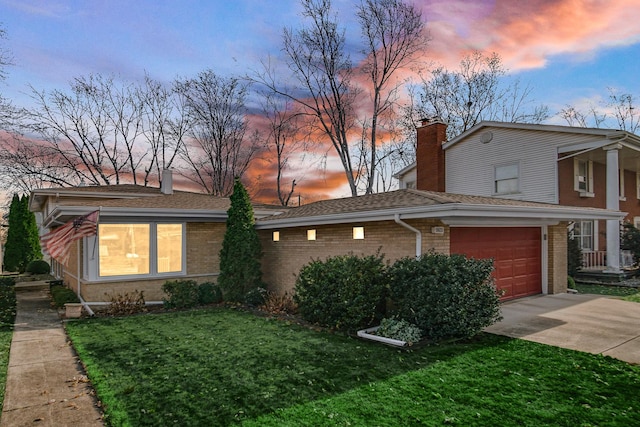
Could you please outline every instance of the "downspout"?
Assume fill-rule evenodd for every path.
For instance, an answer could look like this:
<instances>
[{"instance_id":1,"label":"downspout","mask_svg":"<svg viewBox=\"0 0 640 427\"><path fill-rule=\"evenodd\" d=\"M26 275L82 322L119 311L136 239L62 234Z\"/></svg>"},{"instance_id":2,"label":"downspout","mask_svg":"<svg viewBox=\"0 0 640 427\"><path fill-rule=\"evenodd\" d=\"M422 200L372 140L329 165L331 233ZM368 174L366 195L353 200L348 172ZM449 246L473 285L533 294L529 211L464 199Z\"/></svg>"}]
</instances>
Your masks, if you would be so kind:
<instances>
[{"instance_id":1,"label":"downspout","mask_svg":"<svg viewBox=\"0 0 640 427\"><path fill-rule=\"evenodd\" d=\"M94 316L95 314L88 304L83 299L81 295L81 253L80 238L77 242L77 274L76 278L77 282L77 295L80 302L90 316Z\"/></svg>"},{"instance_id":2,"label":"downspout","mask_svg":"<svg viewBox=\"0 0 640 427\"><path fill-rule=\"evenodd\" d=\"M405 222L400 219L400 214L396 213L394 217L395 222L405 228L415 233L416 235L416 258L421 257L422 253L422 235L421 231L411 226Z\"/></svg>"}]
</instances>

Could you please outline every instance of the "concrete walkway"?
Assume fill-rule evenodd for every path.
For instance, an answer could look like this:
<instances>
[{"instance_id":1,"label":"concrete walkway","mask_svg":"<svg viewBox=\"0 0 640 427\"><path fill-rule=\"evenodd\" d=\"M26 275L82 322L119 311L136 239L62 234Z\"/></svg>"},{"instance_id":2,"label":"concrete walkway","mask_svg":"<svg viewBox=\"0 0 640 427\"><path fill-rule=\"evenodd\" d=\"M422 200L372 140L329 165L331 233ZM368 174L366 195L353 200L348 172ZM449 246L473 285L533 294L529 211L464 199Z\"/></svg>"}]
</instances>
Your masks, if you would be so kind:
<instances>
[{"instance_id":1,"label":"concrete walkway","mask_svg":"<svg viewBox=\"0 0 640 427\"><path fill-rule=\"evenodd\" d=\"M103 426L101 410L96 406L96 400L76 355L67 338L57 311L51 308L47 284L33 283L16 286L17 313L11 346L3 411L0 421L0 427L31 426Z\"/></svg>"},{"instance_id":2,"label":"concrete walkway","mask_svg":"<svg viewBox=\"0 0 640 427\"><path fill-rule=\"evenodd\" d=\"M610 356L634 364L640 364L640 303L629 302L597 295L565 294L535 296L507 302L501 307L504 320L484 330L492 333L585 352Z\"/></svg>"}]
</instances>

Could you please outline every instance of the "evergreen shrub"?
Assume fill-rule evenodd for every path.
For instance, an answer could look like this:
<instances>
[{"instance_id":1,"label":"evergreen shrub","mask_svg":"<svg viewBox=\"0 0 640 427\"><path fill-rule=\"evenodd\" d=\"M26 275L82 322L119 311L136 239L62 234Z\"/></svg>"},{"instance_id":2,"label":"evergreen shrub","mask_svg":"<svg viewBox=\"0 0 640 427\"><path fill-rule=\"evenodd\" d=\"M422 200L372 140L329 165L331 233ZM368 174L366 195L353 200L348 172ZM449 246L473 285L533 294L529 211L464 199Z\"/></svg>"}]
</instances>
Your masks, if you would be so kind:
<instances>
[{"instance_id":1,"label":"evergreen shrub","mask_svg":"<svg viewBox=\"0 0 640 427\"><path fill-rule=\"evenodd\" d=\"M222 302L223 298L222 291L218 285L212 282L202 282L198 287L198 303L204 305L212 304L216 304Z\"/></svg>"},{"instance_id":2,"label":"evergreen shrub","mask_svg":"<svg viewBox=\"0 0 640 427\"><path fill-rule=\"evenodd\" d=\"M50 273L51 269L49 263L43 260L33 260L28 263L25 272L33 274L45 274Z\"/></svg>"},{"instance_id":3,"label":"evergreen shrub","mask_svg":"<svg viewBox=\"0 0 640 427\"><path fill-rule=\"evenodd\" d=\"M16 282L14 277L0 277L0 286L14 286Z\"/></svg>"},{"instance_id":4,"label":"evergreen shrub","mask_svg":"<svg viewBox=\"0 0 640 427\"><path fill-rule=\"evenodd\" d=\"M69 303L79 303L80 301L78 297L75 292L71 289L64 286L53 286L50 291L55 307L60 308L64 307L64 304Z\"/></svg>"},{"instance_id":5,"label":"evergreen shrub","mask_svg":"<svg viewBox=\"0 0 640 427\"><path fill-rule=\"evenodd\" d=\"M167 281L162 285L162 290L168 296L162 300L165 308L189 308L194 307L198 304L199 298L199 287L196 281L192 280L177 280L173 281Z\"/></svg>"},{"instance_id":6,"label":"evergreen shrub","mask_svg":"<svg viewBox=\"0 0 640 427\"><path fill-rule=\"evenodd\" d=\"M385 271L386 267L381 256L364 256L344 255L329 258L324 261L315 260L303 267L298 276L295 287L294 300L298 305L300 315L307 321L332 328L352 331L369 326L383 317L387 285Z\"/></svg>"},{"instance_id":7,"label":"evergreen shrub","mask_svg":"<svg viewBox=\"0 0 640 427\"><path fill-rule=\"evenodd\" d=\"M461 255L445 255L432 252L419 258L404 258L396 261L389 271L390 299L397 312L397 316L415 325L423 331L426 338L435 341L452 338L470 337L478 333L484 328L500 320L499 298L490 275L493 269L493 261L469 259Z\"/></svg>"}]
</instances>

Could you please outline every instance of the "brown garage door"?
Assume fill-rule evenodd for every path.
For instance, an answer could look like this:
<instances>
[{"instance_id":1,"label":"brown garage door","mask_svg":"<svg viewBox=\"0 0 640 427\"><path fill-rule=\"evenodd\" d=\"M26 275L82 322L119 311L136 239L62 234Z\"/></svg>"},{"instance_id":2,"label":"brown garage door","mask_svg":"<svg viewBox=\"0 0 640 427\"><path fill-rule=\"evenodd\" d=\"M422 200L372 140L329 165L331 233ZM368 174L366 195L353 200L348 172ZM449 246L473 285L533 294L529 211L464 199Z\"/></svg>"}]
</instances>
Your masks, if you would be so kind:
<instances>
[{"instance_id":1,"label":"brown garage door","mask_svg":"<svg viewBox=\"0 0 640 427\"><path fill-rule=\"evenodd\" d=\"M497 288L504 291L503 300L542 293L541 266L541 229L537 227L486 227L451 227L451 254L461 254L475 258L494 258L494 272Z\"/></svg>"}]
</instances>

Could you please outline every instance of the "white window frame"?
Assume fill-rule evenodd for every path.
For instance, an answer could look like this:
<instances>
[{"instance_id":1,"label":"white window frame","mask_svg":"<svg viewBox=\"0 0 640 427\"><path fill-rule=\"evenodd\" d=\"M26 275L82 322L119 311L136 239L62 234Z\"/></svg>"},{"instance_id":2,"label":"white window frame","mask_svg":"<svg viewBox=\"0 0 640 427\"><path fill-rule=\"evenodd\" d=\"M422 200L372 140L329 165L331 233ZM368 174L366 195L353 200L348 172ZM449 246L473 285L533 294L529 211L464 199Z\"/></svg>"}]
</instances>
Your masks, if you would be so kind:
<instances>
[{"instance_id":1,"label":"white window frame","mask_svg":"<svg viewBox=\"0 0 640 427\"><path fill-rule=\"evenodd\" d=\"M640 199L640 172L636 172L636 198L639 199Z\"/></svg>"},{"instance_id":2,"label":"white window frame","mask_svg":"<svg viewBox=\"0 0 640 427\"><path fill-rule=\"evenodd\" d=\"M186 223L182 222L164 221L145 222L123 221L102 221L103 224L125 225L128 224L140 224L149 225L150 229L149 264L149 274L133 274L113 276L99 276L99 253L98 236L84 237L83 264L84 278L90 281L101 281L99 282L130 280L144 280L152 278L160 278L186 275L187 262L186 239ZM157 224L173 224L182 226L182 270L163 273L158 273L157 232Z\"/></svg>"},{"instance_id":3,"label":"white window frame","mask_svg":"<svg viewBox=\"0 0 640 427\"><path fill-rule=\"evenodd\" d=\"M521 167L520 162L513 162L496 165L494 165L493 184L493 195L500 195L519 194L521 191L520 187ZM516 190L512 191L498 192L498 182L509 181L510 180L516 180ZM516 170L516 175L512 177L506 178L498 179L498 170L502 168L509 168L515 166Z\"/></svg>"},{"instance_id":4,"label":"white window frame","mask_svg":"<svg viewBox=\"0 0 640 427\"><path fill-rule=\"evenodd\" d=\"M573 239L577 238L580 245L581 250L588 252L593 252L598 250L598 221L576 221L572 230ZM590 240L591 248L585 248L583 244L583 238L586 235L580 234L576 234L576 229L575 225L579 223L579 230L582 232L586 223L590 223L591 233L587 235L591 238Z\"/></svg>"},{"instance_id":5,"label":"white window frame","mask_svg":"<svg viewBox=\"0 0 640 427\"><path fill-rule=\"evenodd\" d=\"M625 172L623 168L619 168L619 200L622 201L626 201L625 190L625 182L624 178Z\"/></svg>"},{"instance_id":6,"label":"white window frame","mask_svg":"<svg viewBox=\"0 0 640 427\"><path fill-rule=\"evenodd\" d=\"M594 197L593 165L593 162L590 160L582 160L574 157L574 190L580 193L580 197ZM580 165L582 162L585 166L587 176L580 175ZM580 188L580 183L584 183L584 189Z\"/></svg>"}]
</instances>

